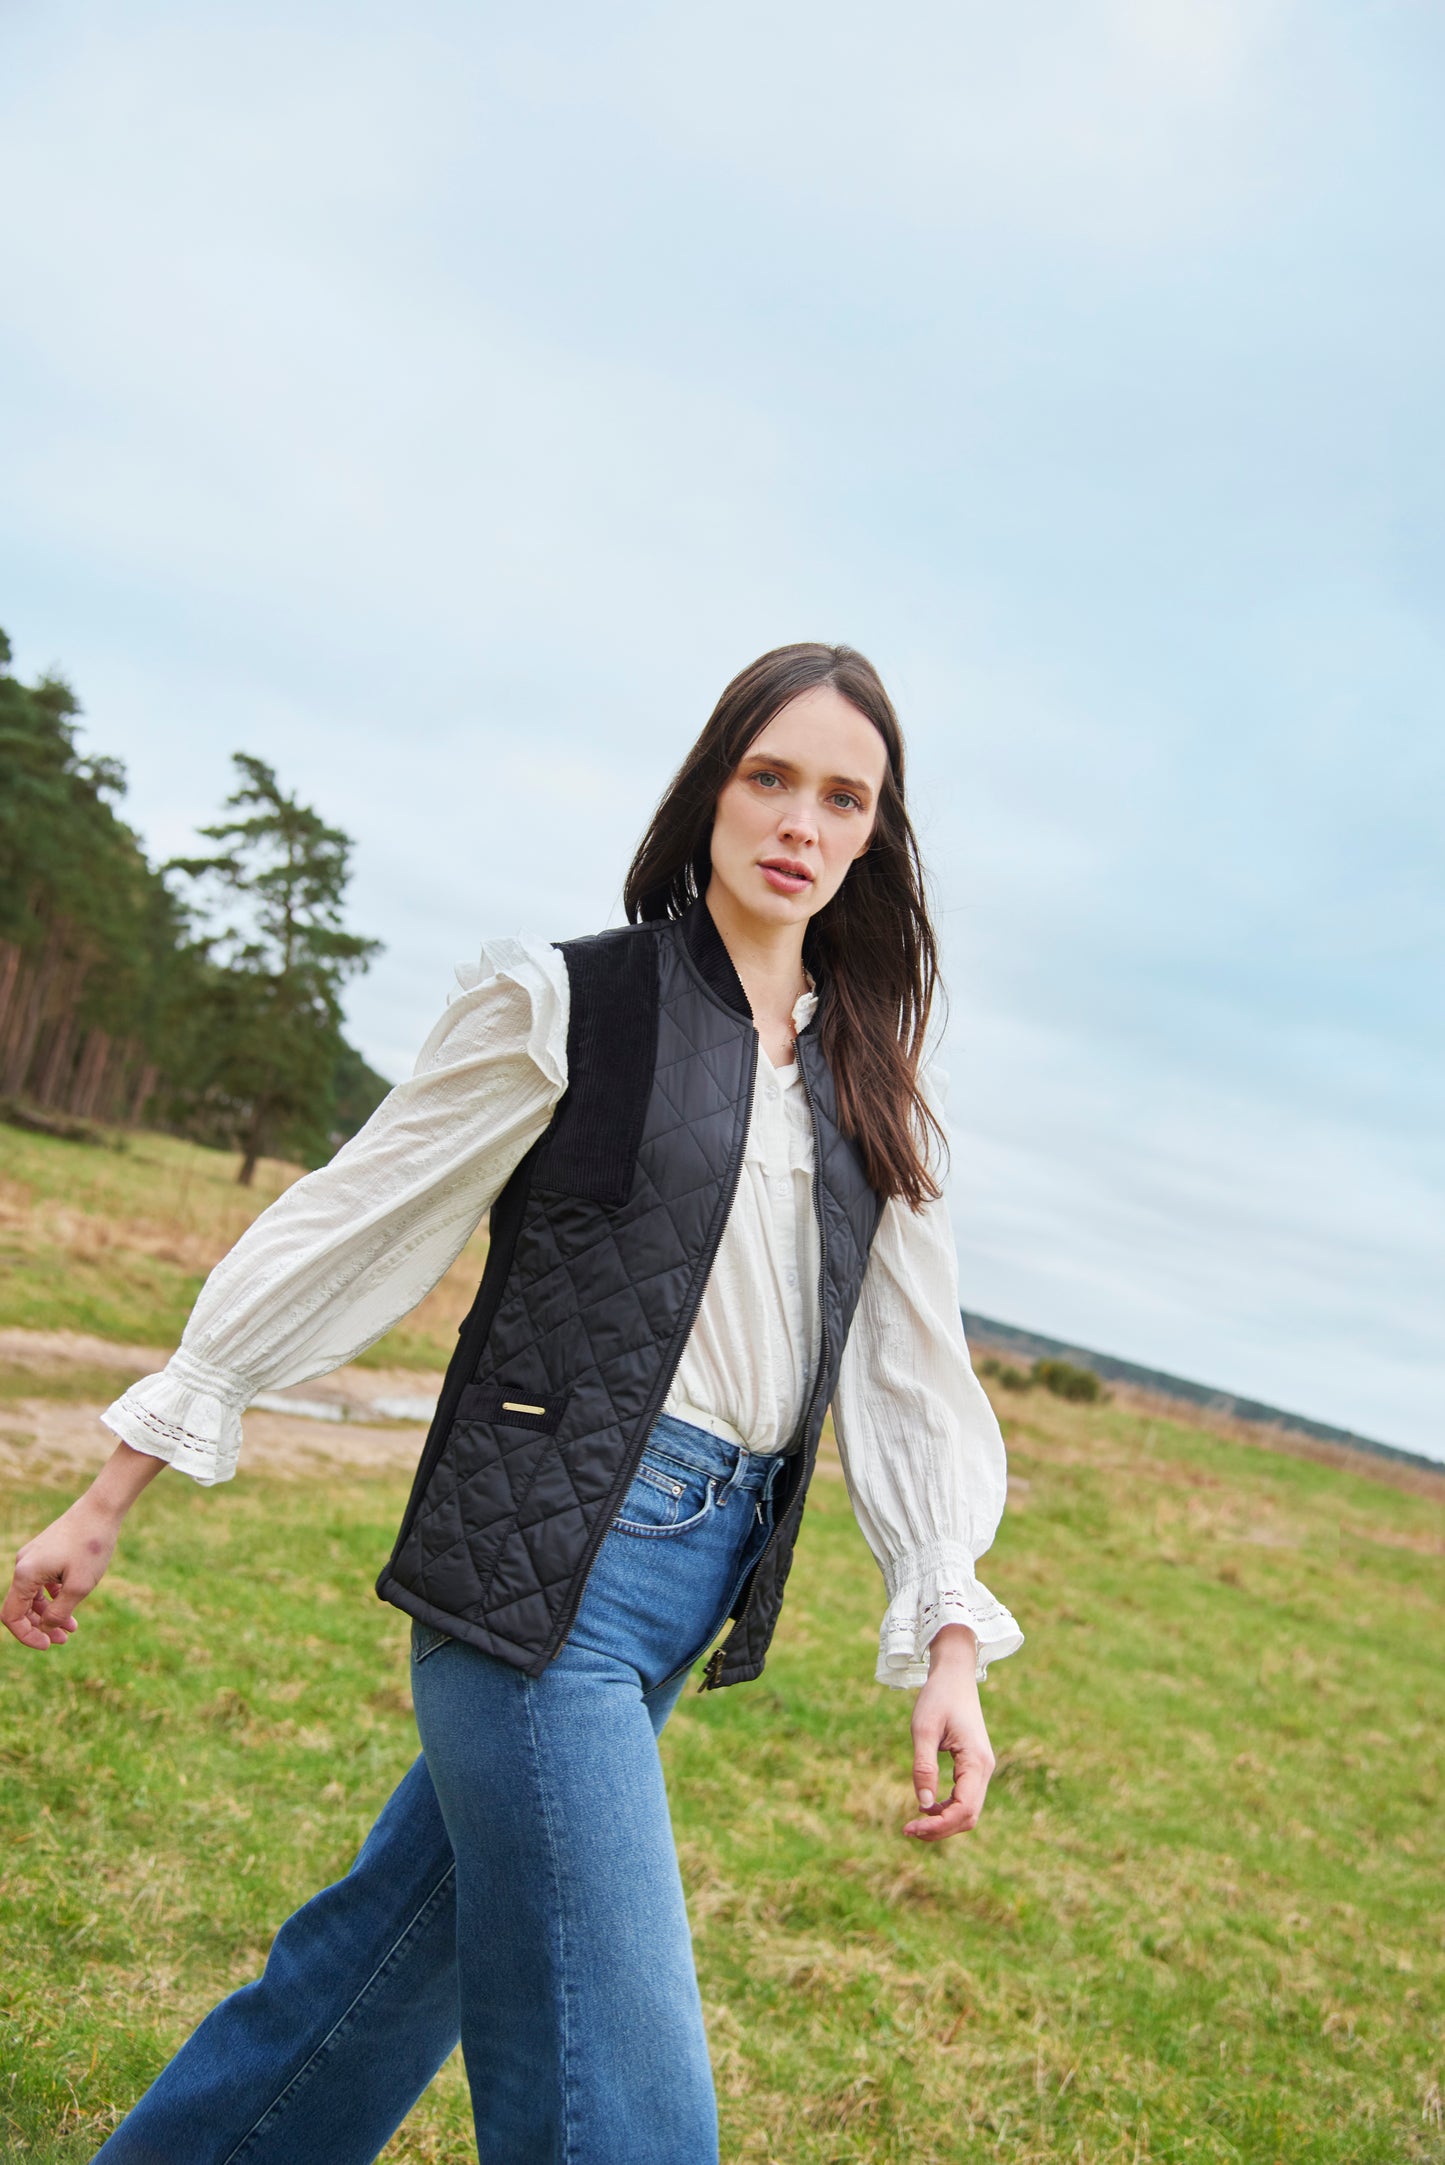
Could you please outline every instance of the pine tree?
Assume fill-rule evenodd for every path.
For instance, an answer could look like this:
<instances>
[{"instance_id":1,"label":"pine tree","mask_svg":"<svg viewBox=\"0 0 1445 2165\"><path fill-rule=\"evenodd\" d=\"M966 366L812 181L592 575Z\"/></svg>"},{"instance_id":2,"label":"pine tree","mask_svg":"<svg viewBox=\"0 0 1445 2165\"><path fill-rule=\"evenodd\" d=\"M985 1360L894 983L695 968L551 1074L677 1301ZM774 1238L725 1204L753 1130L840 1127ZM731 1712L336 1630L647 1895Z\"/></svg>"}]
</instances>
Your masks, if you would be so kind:
<instances>
[{"instance_id":1,"label":"pine tree","mask_svg":"<svg viewBox=\"0 0 1445 2165\"><path fill-rule=\"evenodd\" d=\"M194 883L191 910L207 924L197 944L212 968L198 1016L193 1059L212 1112L233 1128L243 1154L238 1180L249 1186L259 1158L285 1145L315 1159L331 1148L338 1087L348 1075L339 996L346 979L367 968L381 944L344 929L343 903L350 876L351 840L281 787L271 766L240 752L233 756L239 782L223 807L236 815L199 831L218 846L213 856L176 859L166 869Z\"/></svg>"},{"instance_id":2,"label":"pine tree","mask_svg":"<svg viewBox=\"0 0 1445 2165\"><path fill-rule=\"evenodd\" d=\"M117 808L126 790L121 762L81 749L80 704L64 679L51 673L26 686L9 671L10 643L0 631L0 1087L18 1096L39 1092L43 1102L62 1105L75 1096L114 1109L121 1100L134 1102L137 1077L174 1071L172 1025L194 999L195 976L177 904Z\"/></svg>"}]
</instances>

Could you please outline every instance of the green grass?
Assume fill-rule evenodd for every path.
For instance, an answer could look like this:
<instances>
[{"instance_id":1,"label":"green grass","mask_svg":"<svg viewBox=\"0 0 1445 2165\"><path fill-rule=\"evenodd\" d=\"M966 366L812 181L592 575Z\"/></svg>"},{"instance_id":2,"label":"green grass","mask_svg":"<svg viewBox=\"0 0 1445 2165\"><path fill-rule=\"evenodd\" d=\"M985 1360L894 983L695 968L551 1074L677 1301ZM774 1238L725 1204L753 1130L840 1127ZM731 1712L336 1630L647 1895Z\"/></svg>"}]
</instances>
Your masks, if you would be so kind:
<instances>
[{"instance_id":1,"label":"green grass","mask_svg":"<svg viewBox=\"0 0 1445 2165\"><path fill-rule=\"evenodd\" d=\"M261 1209L295 1178L296 1168L265 1162L250 1191L236 1185L237 1157L148 1132L116 1136L119 1149L97 1148L0 1126L0 1327L80 1331L115 1340L161 1346L175 1344L207 1271Z\"/></svg>"},{"instance_id":2,"label":"green grass","mask_svg":"<svg viewBox=\"0 0 1445 2165\"><path fill-rule=\"evenodd\" d=\"M168 1348L176 1343L207 1273L257 1215L298 1176L300 1167L263 1160L251 1189L237 1185L238 1156L146 1131L115 1134L116 1149L83 1145L0 1125L0 1327L76 1331L126 1343ZM366 1366L444 1368L485 1259L485 1235L476 1237L435 1292L401 1325L361 1358Z\"/></svg>"},{"instance_id":3,"label":"green grass","mask_svg":"<svg viewBox=\"0 0 1445 2165\"><path fill-rule=\"evenodd\" d=\"M980 1831L933 1851L905 1844L908 1698L870 1683L880 1589L836 1478L817 1482L779 1642L761 1683L684 1702L664 1740L720 2090L726 2158L793 2165L1184 2161L1349 2165L1445 2159L1445 1898L1442 1894L1442 1485L1406 1489L1123 1410L1033 1402L1006 1415L1020 1493L986 1575L1018 1611L1030 1641L985 1687L1001 1764ZM255 1477L206 1495L167 1475L139 1506L116 1567L63 1655L9 1653L0 1746L0 1924L4 1937L0 2119L15 2160L80 2161L217 1994L254 1973L287 1909L343 1868L411 1750L402 1620L369 1595L403 1498L393 1480L272 1484ZM391 2165L470 2159L464 2088L452 2066L387 2153ZM3 1496L7 1533L33 1529L63 1498Z\"/></svg>"},{"instance_id":4,"label":"green grass","mask_svg":"<svg viewBox=\"0 0 1445 2165\"><path fill-rule=\"evenodd\" d=\"M43 1399L56 1402L103 1407L118 1394L126 1379L125 1372L116 1368L82 1364L41 1371L0 1360L0 1412L19 1401Z\"/></svg>"},{"instance_id":5,"label":"green grass","mask_svg":"<svg viewBox=\"0 0 1445 2165\"><path fill-rule=\"evenodd\" d=\"M263 1159L251 1189L238 1188L239 1157L148 1130L113 1131L111 1149L78 1144L0 1125L0 1176L15 1200L54 1205L71 1214L150 1227L173 1236L198 1233L232 1239L260 1208L297 1178L299 1167Z\"/></svg>"},{"instance_id":6,"label":"green grass","mask_svg":"<svg viewBox=\"0 0 1445 2165\"><path fill-rule=\"evenodd\" d=\"M115 1270L113 1256L78 1256L60 1244L20 1243L0 1233L0 1323L40 1330L69 1329L116 1340L170 1346L176 1343L205 1276L148 1256L128 1256L123 1272Z\"/></svg>"}]
</instances>

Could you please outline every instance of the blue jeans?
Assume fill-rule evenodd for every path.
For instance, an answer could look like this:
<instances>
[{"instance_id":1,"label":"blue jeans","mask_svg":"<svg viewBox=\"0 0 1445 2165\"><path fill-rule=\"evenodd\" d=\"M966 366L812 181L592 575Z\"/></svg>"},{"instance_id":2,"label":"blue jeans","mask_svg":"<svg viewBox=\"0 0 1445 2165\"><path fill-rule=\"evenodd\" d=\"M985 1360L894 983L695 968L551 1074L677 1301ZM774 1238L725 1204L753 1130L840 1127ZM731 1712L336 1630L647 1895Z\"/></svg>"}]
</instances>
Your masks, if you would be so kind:
<instances>
[{"instance_id":1,"label":"blue jeans","mask_svg":"<svg viewBox=\"0 0 1445 2165\"><path fill-rule=\"evenodd\" d=\"M424 1751L387 1803L348 1875L303 1906L281 1927L262 1977L224 2000L185 2044L97 2155L114 2165L370 2165L461 2036L482 2165L706 2165L718 2155L715 2104L683 1896L656 1741L693 1664L722 1626L770 1530L777 1458L757 1457L665 1415L598 1555L567 1645L536 1679L423 1625L413 1625L412 1688Z\"/></svg>"}]
</instances>

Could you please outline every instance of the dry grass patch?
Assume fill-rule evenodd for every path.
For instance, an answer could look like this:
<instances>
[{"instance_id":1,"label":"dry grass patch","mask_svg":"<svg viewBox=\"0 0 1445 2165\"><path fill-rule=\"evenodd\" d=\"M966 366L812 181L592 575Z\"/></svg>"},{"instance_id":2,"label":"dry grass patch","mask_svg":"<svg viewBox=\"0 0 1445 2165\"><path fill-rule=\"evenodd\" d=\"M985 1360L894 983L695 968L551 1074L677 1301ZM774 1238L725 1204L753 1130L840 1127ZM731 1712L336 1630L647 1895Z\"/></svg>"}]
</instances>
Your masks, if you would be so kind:
<instances>
[{"instance_id":1,"label":"dry grass patch","mask_svg":"<svg viewBox=\"0 0 1445 2165\"><path fill-rule=\"evenodd\" d=\"M298 1166L264 1159L249 1190L236 1184L237 1156L144 1131L117 1137L120 1149L97 1150L0 1125L0 1327L72 1332L154 1348L174 1345L205 1276L264 1207L302 1175ZM485 1254L485 1236L479 1236L412 1316L364 1359L383 1365L413 1368L443 1367L476 1288Z\"/></svg>"}]
</instances>

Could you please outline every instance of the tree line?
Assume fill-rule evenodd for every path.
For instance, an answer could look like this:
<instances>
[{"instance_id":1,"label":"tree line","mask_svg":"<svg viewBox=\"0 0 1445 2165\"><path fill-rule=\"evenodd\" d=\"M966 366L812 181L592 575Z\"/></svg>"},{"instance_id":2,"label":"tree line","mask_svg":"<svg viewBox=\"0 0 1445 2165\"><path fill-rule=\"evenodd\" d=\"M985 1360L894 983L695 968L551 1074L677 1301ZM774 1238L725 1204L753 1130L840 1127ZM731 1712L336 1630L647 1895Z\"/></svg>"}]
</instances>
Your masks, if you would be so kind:
<instances>
[{"instance_id":1,"label":"tree line","mask_svg":"<svg viewBox=\"0 0 1445 2165\"><path fill-rule=\"evenodd\" d=\"M260 1156L277 1154L319 1164L368 1117L388 1087L344 1037L340 999L346 980L368 967L380 946L345 925L352 841L283 788L271 766L247 753L234 755L235 786L196 854L155 866L121 812L127 780L120 761L82 748L79 701L63 678L47 674L27 686L10 672L11 646L0 631L0 1093L12 1117L154 1125L241 1153L240 1180L249 1184Z\"/></svg>"}]
</instances>

